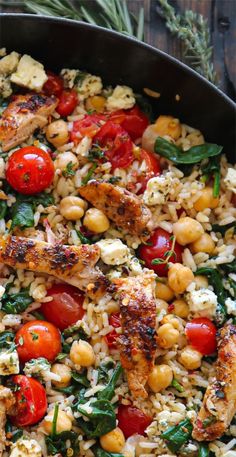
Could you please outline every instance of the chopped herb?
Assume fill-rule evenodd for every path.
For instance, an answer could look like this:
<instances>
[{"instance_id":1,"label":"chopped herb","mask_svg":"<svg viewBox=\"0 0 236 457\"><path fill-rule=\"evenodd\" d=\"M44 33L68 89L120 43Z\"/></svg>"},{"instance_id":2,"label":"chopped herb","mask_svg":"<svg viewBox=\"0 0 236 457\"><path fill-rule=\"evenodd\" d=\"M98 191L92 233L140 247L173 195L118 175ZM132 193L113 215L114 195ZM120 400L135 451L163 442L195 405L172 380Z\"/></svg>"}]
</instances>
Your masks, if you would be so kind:
<instances>
[{"instance_id":1,"label":"chopped herb","mask_svg":"<svg viewBox=\"0 0 236 457\"><path fill-rule=\"evenodd\" d=\"M26 202L17 202L11 207L12 219L11 230L15 227L27 228L35 226L34 225L34 213L33 208L31 204Z\"/></svg>"},{"instance_id":2,"label":"chopped herb","mask_svg":"<svg viewBox=\"0 0 236 457\"><path fill-rule=\"evenodd\" d=\"M70 161L66 166L65 171L64 169L62 173L64 177L69 177L74 176L76 172L75 171L73 167L74 167L74 165L72 161Z\"/></svg>"},{"instance_id":3,"label":"chopped herb","mask_svg":"<svg viewBox=\"0 0 236 457\"><path fill-rule=\"evenodd\" d=\"M190 439L193 428L191 421L188 419L186 419L182 421L177 425L169 428L164 432L162 433L161 437L167 442L167 446L173 453L177 453L183 445L184 444Z\"/></svg>"},{"instance_id":4,"label":"chopped herb","mask_svg":"<svg viewBox=\"0 0 236 457\"><path fill-rule=\"evenodd\" d=\"M0 333L0 349L9 349L12 345L15 336L13 332L9 330L6 330Z\"/></svg>"},{"instance_id":5,"label":"chopped herb","mask_svg":"<svg viewBox=\"0 0 236 457\"><path fill-rule=\"evenodd\" d=\"M207 181L212 178L214 179L213 190L213 197L215 198L219 196L220 188L220 157L219 155L215 157L211 157L206 165L201 166L202 172L203 174L202 179L204 182Z\"/></svg>"},{"instance_id":6,"label":"chopped herb","mask_svg":"<svg viewBox=\"0 0 236 457\"><path fill-rule=\"evenodd\" d=\"M117 364L110 379L108 383L104 389L98 392L97 397L100 401L100 399L107 400L111 400L113 397L115 393L115 389L117 382L118 381L120 377L122 372L122 368L120 363L117 363Z\"/></svg>"},{"instance_id":7,"label":"chopped herb","mask_svg":"<svg viewBox=\"0 0 236 457\"><path fill-rule=\"evenodd\" d=\"M97 167L97 164L95 163L93 163L89 170L87 174L82 180L82 184L85 185L86 185L91 178L94 172Z\"/></svg>"},{"instance_id":8,"label":"chopped herb","mask_svg":"<svg viewBox=\"0 0 236 457\"><path fill-rule=\"evenodd\" d=\"M123 454L115 453L111 453L106 451L97 445L96 445L92 447L93 455L94 453L95 457L124 457L124 455Z\"/></svg>"},{"instance_id":9,"label":"chopped herb","mask_svg":"<svg viewBox=\"0 0 236 457\"><path fill-rule=\"evenodd\" d=\"M171 386L175 388L176 390L180 392L184 392L184 389L182 385L174 378L173 379L171 383Z\"/></svg>"},{"instance_id":10,"label":"chopped herb","mask_svg":"<svg viewBox=\"0 0 236 457\"><path fill-rule=\"evenodd\" d=\"M106 363L101 363L99 367L98 368L98 380L99 384L100 382L107 383L109 380L109 372L113 367L114 369L114 364L113 360L111 360Z\"/></svg>"},{"instance_id":11,"label":"chopped herb","mask_svg":"<svg viewBox=\"0 0 236 457\"><path fill-rule=\"evenodd\" d=\"M234 228L234 234L236 231L236 221L233 222L225 225L213 224L212 226L212 230L217 233L221 233L224 236L227 231L232 228Z\"/></svg>"},{"instance_id":12,"label":"chopped herb","mask_svg":"<svg viewBox=\"0 0 236 457\"><path fill-rule=\"evenodd\" d=\"M23 289L22 291L16 294L9 294L5 292L2 298L2 310L8 314L19 314L25 311L29 305L33 302L33 298L29 295L28 290L29 289Z\"/></svg>"},{"instance_id":13,"label":"chopped herb","mask_svg":"<svg viewBox=\"0 0 236 457\"><path fill-rule=\"evenodd\" d=\"M200 443L199 446L198 453L198 457L208 457L209 455L209 448L207 443Z\"/></svg>"},{"instance_id":14,"label":"chopped herb","mask_svg":"<svg viewBox=\"0 0 236 457\"><path fill-rule=\"evenodd\" d=\"M82 244L91 244L91 240L83 235L81 231L77 230L76 231L76 232Z\"/></svg>"},{"instance_id":15,"label":"chopped herb","mask_svg":"<svg viewBox=\"0 0 236 457\"><path fill-rule=\"evenodd\" d=\"M31 332L32 340L33 341L37 341L39 337L37 333L33 332Z\"/></svg>"},{"instance_id":16,"label":"chopped herb","mask_svg":"<svg viewBox=\"0 0 236 457\"><path fill-rule=\"evenodd\" d=\"M0 200L0 219L4 219L5 216L7 211L7 204L6 200Z\"/></svg>"},{"instance_id":17,"label":"chopped herb","mask_svg":"<svg viewBox=\"0 0 236 457\"><path fill-rule=\"evenodd\" d=\"M54 411L52 423L52 429L51 434L52 438L54 438L56 434L57 422L58 417L59 407L58 403L56 403L54 409Z\"/></svg>"},{"instance_id":18,"label":"chopped herb","mask_svg":"<svg viewBox=\"0 0 236 457\"><path fill-rule=\"evenodd\" d=\"M96 438L109 432L116 427L116 417L114 408L110 401L104 399L100 399L90 403L90 409L89 413L88 410L83 408L83 405L78 404L77 409L81 414L89 419L88 422L80 418L77 421L79 426L84 432L89 439Z\"/></svg>"},{"instance_id":19,"label":"chopped herb","mask_svg":"<svg viewBox=\"0 0 236 457\"><path fill-rule=\"evenodd\" d=\"M50 436L46 436L45 439L47 447L48 455L53 455L58 454L63 456L64 457L69 457L68 451L71 449L73 453L74 456L79 455L79 446L78 433L77 433L73 431L66 431L55 435L54 437ZM70 444L71 446L68 450L67 445L67 441L70 440Z\"/></svg>"},{"instance_id":20,"label":"chopped herb","mask_svg":"<svg viewBox=\"0 0 236 457\"><path fill-rule=\"evenodd\" d=\"M119 182L121 178L117 176L111 176L113 177L109 178L108 182L112 184L115 184Z\"/></svg>"},{"instance_id":21,"label":"chopped herb","mask_svg":"<svg viewBox=\"0 0 236 457\"><path fill-rule=\"evenodd\" d=\"M174 144L168 141L161 137L157 137L155 144L155 152L171 161L176 164L195 164L201 162L203 159L219 155L224 147L215 144L205 143L201 145L193 146L187 151L184 151L180 148Z\"/></svg>"},{"instance_id":22,"label":"chopped herb","mask_svg":"<svg viewBox=\"0 0 236 457\"><path fill-rule=\"evenodd\" d=\"M98 158L99 159L102 159L104 156L104 152L101 148L100 146L95 144L89 151L88 160L92 162L96 162Z\"/></svg>"},{"instance_id":23,"label":"chopped herb","mask_svg":"<svg viewBox=\"0 0 236 457\"><path fill-rule=\"evenodd\" d=\"M69 355L66 353L59 353L56 357L55 361L56 359L56 361L60 361L67 357Z\"/></svg>"},{"instance_id":24,"label":"chopped herb","mask_svg":"<svg viewBox=\"0 0 236 457\"><path fill-rule=\"evenodd\" d=\"M215 416L210 416L204 420L203 420L202 424L204 429L205 428L206 428L211 425L215 423L217 419L216 418Z\"/></svg>"}]
</instances>

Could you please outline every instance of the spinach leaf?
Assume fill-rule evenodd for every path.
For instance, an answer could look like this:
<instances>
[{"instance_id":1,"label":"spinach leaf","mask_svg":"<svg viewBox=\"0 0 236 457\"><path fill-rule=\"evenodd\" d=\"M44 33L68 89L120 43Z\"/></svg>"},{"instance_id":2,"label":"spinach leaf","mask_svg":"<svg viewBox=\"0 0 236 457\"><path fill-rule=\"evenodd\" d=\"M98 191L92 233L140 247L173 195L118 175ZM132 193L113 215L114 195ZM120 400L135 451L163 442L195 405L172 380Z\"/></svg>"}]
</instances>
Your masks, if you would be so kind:
<instances>
[{"instance_id":1,"label":"spinach leaf","mask_svg":"<svg viewBox=\"0 0 236 457\"><path fill-rule=\"evenodd\" d=\"M208 181L209 179L213 177L214 178L213 191L213 196L214 198L218 197L220 190L220 157L219 155L216 157L211 157L206 165L205 165L201 167L203 175L202 178L204 181Z\"/></svg>"},{"instance_id":2,"label":"spinach leaf","mask_svg":"<svg viewBox=\"0 0 236 457\"><path fill-rule=\"evenodd\" d=\"M5 216L7 211L7 205L6 200L0 200L0 219L4 219Z\"/></svg>"},{"instance_id":3,"label":"spinach leaf","mask_svg":"<svg viewBox=\"0 0 236 457\"><path fill-rule=\"evenodd\" d=\"M232 261L232 262L224 264L221 264L221 268L227 273L236 273L236 259Z\"/></svg>"},{"instance_id":4,"label":"spinach leaf","mask_svg":"<svg viewBox=\"0 0 236 457\"><path fill-rule=\"evenodd\" d=\"M236 221L233 222L225 225L213 224L212 226L212 230L217 233L222 233L220 234L225 235L226 231L230 229L230 228L234 228L234 233L236 230Z\"/></svg>"},{"instance_id":5,"label":"spinach leaf","mask_svg":"<svg viewBox=\"0 0 236 457\"><path fill-rule=\"evenodd\" d=\"M84 370L82 373L74 372L74 371L71 373L72 377L72 378L76 383L81 385L85 387L89 387L89 382L87 378L87 374Z\"/></svg>"},{"instance_id":6,"label":"spinach leaf","mask_svg":"<svg viewBox=\"0 0 236 457\"><path fill-rule=\"evenodd\" d=\"M208 457L209 455L209 448L207 443L200 443L199 446L198 453L198 457Z\"/></svg>"},{"instance_id":7,"label":"spinach leaf","mask_svg":"<svg viewBox=\"0 0 236 457\"><path fill-rule=\"evenodd\" d=\"M62 347L63 352L67 354L70 352L71 344L72 343L68 344L65 340L69 337L72 337L73 342L75 340L81 339L87 341L88 337L88 335L87 335L81 325L80 327L73 325L67 328L61 333Z\"/></svg>"},{"instance_id":8,"label":"spinach leaf","mask_svg":"<svg viewBox=\"0 0 236 457\"><path fill-rule=\"evenodd\" d=\"M213 287L214 291L217 296L218 306L217 304L216 315L216 321L217 325L222 325L225 321L227 317L225 302L227 298L227 294L222 281L223 278L218 269L207 267L203 267L196 270L195 275L206 275L208 278L209 282Z\"/></svg>"},{"instance_id":9,"label":"spinach leaf","mask_svg":"<svg viewBox=\"0 0 236 457\"><path fill-rule=\"evenodd\" d=\"M82 244L91 244L91 240L88 238L84 236L80 230L76 230L76 232Z\"/></svg>"},{"instance_id":10,"label":"spinach leaf","mask_svg":"<svg viewBox=\"0 0 236 457\"><path fill-rule=\"evenodd\" d=\"M115 368L111 377L108 383L104 389L98 392L97 397L100 401L100 399L105 400L111 400L113 397L115 393L115 388L118 380L122 372L122 368L120 363L117 363L116 368Z\"/></svg>"},{"instance_id":11,"label":"spinach leaf","mask_svg":"<svg viewBox=\"0 0 236 457\"><path fill-rule=\"evenodd\" d=\"M124 457L123 454L115 453L111 453L106 451L99 447L99 446L96 445L92 447L92 450L95 456L96 457Z\"/></svg>"},{"instance_id":12,"label":"spinach leaf","mask_svg":"<svg viewBox=\"0 0 236 457\"><path fill-rule=\"evenodd\" d=\"M0 349L6 348L9 349L9 348L12 344L14 340L15 335L12 331L8 330L6 330L0 333Z\"/></svg>"},{"instance_id":13,"label":"spinach leaf","mask_svg":"<svg viewBox=\"0 0 236 457\"><path fill-rule=\"evenodd\" d=\"M99 367L98 368L98 383L107 383L109 380L109 372L113 367L114 369L114 364L113 360L111 360L106 363L101 363Z\"/></svg>"},{"instance_id":14,"label":"spinach leaf","mask_svg":"<svg viewBox=\"0 0 236 457\"><path fill-rule=\"evenodd\" d=\"M26 202L15 202L11 208L12 220L11 229L12 229L17 226L23 228L33 227L34 225L34 213L33 208L31 204Z\"/></svg>"},{"instance_id":15,"label":"spinach leaf","mask_svg":"<svg viewBox=\"0 0 236 457\"><path fill-rule=\"evenodd\" d=\"M184 443L185 443L190 439L193 428L193 427L189 419L187 419L182 421L177 425L169 428L164 432L162 433L161 437L165 440L167 441L167 446L173 453L177 453L180 449Z\"/></svg>"},{"instance_id":16,"label":"spinach leaf","mask_svg":"<svg viewBox=\"0 0 236 457\"><path fill-rule=\"evenodd\" d=\"M20 292L16 294L7 295L5 292L2 298L2 310L7 313L10 314L19 314L27 309L27 308L33 301L33 299L29 294L27 289L25 289Z\"/></svg>"},{"instance_id":17,"label":"spinach leaf","mask_svg":"<svg viewBox=\"0 0 236 457\"><path fill-rule=\"evenodd\" d=\"M54 437L50 436L46 436L45 440L46 442L48 454L49 455L61 454L63 457L67 457L69 455L67 450L72 449L73 453L73 454L70 455L79 455L79 446L78 433L77 433L73 431L65 431L55 435ZM68 439L71 443L71 447L69 449L65 446Z\"/></svg>"},{"instance_id":18,"label":"spinach leaf","mask_svg":"<svg viewBox=\"0 0 236 457\"><path fill-rule=\"evenodd\" d=\"M160 155L165 157L169 160L176 164L193 164L201 162L204 159L211 157L216 156L221 153L223 147L215 144L206 143L201 145L193 146L187 151L184 151L180 148L161 137L157 137L155 144L155 152Z\"/></svg>"},{"instance_id":19,"label":"spinach leaf","mask_svg":"<svg viewBox=\"0 0 236 457\"><path fill-rule=\"evenodd\" d=\"M81 418L77 419L78 425L84 432L88 438L96 438L107 433L112 430L116 427L116 417L114 409L110 401L104 399L100 399L95 401L90 404L91 410L90 412L83 408L83 405L78 404L77 410L82 414L90 420L86 421Z\"/></svg>"}]
</instances>

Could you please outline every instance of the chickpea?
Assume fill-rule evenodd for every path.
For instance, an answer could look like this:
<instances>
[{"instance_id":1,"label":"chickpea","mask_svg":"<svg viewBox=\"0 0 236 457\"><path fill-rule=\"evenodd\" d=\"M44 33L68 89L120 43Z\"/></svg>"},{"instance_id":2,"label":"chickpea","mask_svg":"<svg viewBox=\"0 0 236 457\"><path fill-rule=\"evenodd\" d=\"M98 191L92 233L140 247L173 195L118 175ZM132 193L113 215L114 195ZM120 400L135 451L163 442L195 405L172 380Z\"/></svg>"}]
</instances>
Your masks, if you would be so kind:
<instances>
[{"instance_id":1,"label":"chickpea","mask_svg":"<svg viewBox=\"0 0 236 457\"><path fill-rule=\"evenodd\" d=\"M100 437L100 443L102 448L106 451L112 453L120 453L125 444L125 439L124 435L122 431L119 427L116 427L115 429Z\"/></svg>"},{"instance_id":2,"label":"chickpea","mask_svg":"<svg viewBox=\"0 0 236 457\"><path fill-rule=\"evenodd\" d=\"M215 244L211 237L208 233L203 233L199 239L192 243L191 242L190 248L192 253L196 254L197 253L202 252L206 253L211 254L213 253L215 248Z\"/></svg>"},{"instance_id":3,"label":"chickpea","mask_svg":"<svg viewBox=\"0 0 236 457\"><path fill-rule=\"evenodd\" d=\"M178 330L173 327L170 323L166 323L166 324L161 325L157 331L158 338L157 339L158 343L162 348L167 349L171 348L172 346L178 342L179 336L180 335Z\"/></svg>"},{"instance_id":4,"label":"chickpea","mask_svg":"<svg viewBox=\"0 0 236 457\"><path fill-rule=\"evenodd\" d=\"M86 211L86 213L83 222L84 226L89 230L95 233L102 233L109 229L110 224L109 220L106 216L101 210L95 208L91 208Z\"/></svg>"},{"instance_id":5,"label":"chickpea","mask_svg":"<svg viewBox=\"0 0 236 457\"><path fill-rule=\"evenodd\" d=\"M171 265L168 271L168 283L171 288L174 292L178 294L182 294L186 289L193 280L194 282L194 275L190 268L186 267L180 263L176 263Z\"/></svg>"},{"instance_id":6,"label":"chickpea","mask_svg":"<svg viewBox=\"0 0 236 457\"><path fill-rule=\"evenodd\" d=\"M156 297L163 300L167 301L167 302L172 300L174 296L174 293L167 284L159 282L157 282L156 289Z\"/></svg>"},{"instance_id":7,"label":"chickpea","mask_svg":"<svg viewBox=\"0 0 236 457\"><path fill-rule=\"evenodd\" d=\"M85 102L86 111L87 110L94 110L99 113L103 112L105 108L105 105L106 101L105 97L99 95L95 95L95 96L88 97Z\"/></svg>"},{"instance_id":8,"label":"chickpea","mask_svg":"<svg viewBox=\"0 0 236 457\"><path fill-rule=\"evenodd\" d=\"M164 364L158 366L154 366L152 370L150 374L149 373L148 382L149 386L153 392L157 393L167 388L171 383L173 379L173 374L172 370L168 365Z\"/></svg>"},{"instance_id":9,"label":"chickpea","mask_svg":"<svg viewBox=\"0 0 236 457\"><path fill-rule=\"evenodd\" d=\"M155 124L150 124L145 130L142 137L142 148L148 151L154 152L154 146L158 135L156 131L156 127Z\"/></svg>"},{"instance_id":10,"label":"chickpea","mask_svg":"<svg viewBox=\"0 0 236 457\"><path fill-rule=\"evenodd\" d=\"M204 232L204 230L201 224L197 221L187 216L187 217L180 218L177 222L173 224L173 232L175 236L178 243L184 246L195 241L201 237L201 236Z\"/></svg>"},{"instance_id":11,"label":"chickpea","mask_svg":"<svg viewBox=\"0 0 236 457\"><path fill-rule=\"evenodd\" d=\"M77 169L78 165L78 161L77 158L72 152L68 151L67 152L59 153L55 160L54 165L55 169L60 169L61 171L65 171L68 164L71 164L73 170Z\"/></svg>"},{"instance_id":12,"label":"chickpea","mask_svg":"<svg viewBox=\"0 0 236 457\"><path fill-rule=\"evenodd\" d=\"M179 362L188 370L193 370L198 369L201 365L202 354L201 353L190 346L186 346L181 352L180 356L179 357Z\"/></svg>"},{"instance_id":13,"label":"chickpea","mask_svg":"<svg viewBox=\"0 0 236 457\"><path fill-rule=\"evenodd\" d=\"M172 116L160 115L157 119L155 123L156 131L160 136L164 136L167 135L171 137L175 140L176 140L180 137L182 130L181 124L180 123L178 119L174 119Z\"/></svg>"},{"instance_id":14,"label":"chickpea","mask_svg":"<svg viewBox=\"0 0 236 457\"><path fill-rule=\"evenodd\" d=\"M56 433L60 433L66 431L70 431L72 428L72 422L70 418L66 413L65 411L59 409L58 414L56 425ZM51 410L44 419L42 423L42 426L45 432L49 435L51 434L52 430L52 423L54 414L54 410Z\"/></svg>"},{"instance_id":15,"label":"chickpea","mask_svg":"<svg viewBox=\"0 0 236 457\"><path fill-rule=\"evenodd\" d=\"M172 314L166 314L162 320L161 323L163 324L170 323L173 327L174 328L179 330L180 326L180 324L178 318L177 318Z\"/></svg>"},{"instance_id":16,"label":"chickpea","mask_svg":"<svg viewBox=\"0 0 236 457\"><path fill-rule=\"evenodd\" d=\"M60 376L61 380L59 381L52 380L52 383L58 388L62 388L66 387L70 384L71 376L71 370L67 365L58 363L54 363L51 368L51 372L55 374Z\"/></svg>"},{"instance_id":17,"label":"chickpea","mask_svg":"<svg viewBox=\"0 0 236 457\"><path fill-rule=\"evenodd\" d=\"M78 340L80 341L74 341L71 347L70 354L70 358L72 362L76 365L79 365L83 367L89 367L93 365L95 361L95 355L92 346L87 342L83 340Z\"/></svg>"},{"instance_id":18,"label":"chickpea","mask_svg":"<svg viewBox=\"0 0 236 457\"><path fill-rule=\"evenodd\" d=\"M62 199L60 203L60 212L61 214L65 219L74 221L78 220L82 218L87 205L85 201L79 197L75 196L67 196Z\"/></svg>"},{"instance_id":19,"label":"chickpea","mask_svg":"<svg viewBox=\"0 0 236 457\"><path fill-rule=\"evenodd\" d=\"M61 120L58 120L54 121L47 126L46 133L46 137L49 142L55 147L57 148L67 143L69 139L69 134L67 124L66 122L60 119Z\"/></svg>"},{"instance_id":20,"label":"chickpea","mask_svg":"<svg viewBox=\"0 0 236 457\"><path fill-rule=\"evenodd\" d=\"M179 317L184 319L185 317L186 319L189 313L189 309L187 303L182 299L178 299L174 301L173 300L174 309L174 313Z\"/></svg>"},{"instance_id":21,"label":"chickpea","mask_svg":"<svg viewBox=\"0 0 236 457\"><path fill-rule=\"evenodd\" d=\"M202 211L207 208L213 209L217 207L219 203L219 199L218 197L216 198L213 197L213 189L210 187L204 187L206 188L202 189L200 197L196 201L193 206L196 211Z\"/></svg>"},{"instance_id":22,"label":"chickpea","mask_svg":"<svg viewBox=\"0 0 236 457\"><path fill-rule=\"evenodd\" d=\"M203 275L196 275L194 281L196 285L196 287L197 289L208 288L208 284L209 285L207 277Z\"/></svg>"}]
</instances>

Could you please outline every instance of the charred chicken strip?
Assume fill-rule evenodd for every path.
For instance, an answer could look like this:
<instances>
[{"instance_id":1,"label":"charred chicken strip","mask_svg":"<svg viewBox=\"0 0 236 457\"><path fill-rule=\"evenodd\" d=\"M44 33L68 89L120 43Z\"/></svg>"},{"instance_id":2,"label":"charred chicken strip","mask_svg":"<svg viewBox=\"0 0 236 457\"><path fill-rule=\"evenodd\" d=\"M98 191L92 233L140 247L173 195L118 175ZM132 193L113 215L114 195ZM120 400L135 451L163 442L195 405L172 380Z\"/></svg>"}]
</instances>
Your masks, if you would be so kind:
<instances>
[{"instance_id":1,"label":"charred chicken strip","mask_svg":"<svg viewBox=\"0 0 236 457\"><path fill-rule=\"evenodd\" d=\"M218 358L216 364L216 377L209 385L205 393L202 406L197 417L192 434L193 438L199 441L211 441L219 438L223 435L230 423L236 411L236 326L232 325L228 325L219 330L218 349Z\"/></svg>"},{"instance_id":2,"label":"charred chicken strip","mask_svg":"<svg viewBox=\"0 0 236 457\"><path fill-rule=\"evenodd\" d=\"M14 99L3 112L0 122L0 140L2 144L2 150L7 151L26 140L36 129L44 127L47 123L48 117L55 110L58 100L53 96L49 97L44 95L32 94L27 94L25 95L18 95L14 97Z\"/></svg>"},{"instance_id":3,"label":"charred chicken strip","mask_svg":"<svg viewBox=\"0 0 236 457\"><path fill-rule=\"evenodd\" d=\"M6 414L10 411L14 404L14 397L12 392L9 388L2 386L0 386L0 456L2 456L4 449L5 451L6 441L5 427L6 421Z\"/></svg>"},{"instance_id":4,"label":"charred chicken strip","mask_svg":"<svg viewBox=\"0 0 236 457\"><path fill-rule=\"evenodd\" d=\"M55 244L51 244L43 241L21 237L8 236L0 238L0 261L14 268L21 268L41 273L45 273L56 277L82 290L86 291L91 295L97 296L105 290L107 281L101 272L95 265L99 259L100 253L99 247L95 245L67 246L59 243Z\"/></svg>"},{"instance_id":5,"label":"charred chicken strip","mask_svg":"<svg viewBox=\"0 0 236 457\"><path fill-rule=\"evenodd\" d=\"M105 182L99 182L95 180L91 180L88 184L79 189L80 195L97 208L103 211L106 216L114 222L117 226L129 231L130 234L144 237L149 235L151 228L151 212L141 201L138 197L125 189Z\"/></svg>"},{"instance_id":6,"label":"charred chicken strip","mask_svg":"<svg viewBox=\"0 0 236 457\"><path fill-rule=\"evenodd\" d=\"M153 366L156 352L156 306L154 297L155 283L155 276L151 271L140 276L124 278L119 278L114 281L120 304L122 330L122 334L119 339L119 343L121 363L127 374L129 387L134 397L146 398L148 395L145 388L149 373Z\"/></svg>"}]
</instances>

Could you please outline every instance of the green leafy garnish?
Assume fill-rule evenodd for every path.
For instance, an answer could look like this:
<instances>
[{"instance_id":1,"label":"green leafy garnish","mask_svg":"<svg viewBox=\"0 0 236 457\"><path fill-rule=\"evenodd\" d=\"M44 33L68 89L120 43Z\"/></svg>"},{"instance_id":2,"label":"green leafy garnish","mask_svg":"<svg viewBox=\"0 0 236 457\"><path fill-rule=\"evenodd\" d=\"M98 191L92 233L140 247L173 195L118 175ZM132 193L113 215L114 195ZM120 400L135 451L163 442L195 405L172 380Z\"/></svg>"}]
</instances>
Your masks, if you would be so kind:
<instances>
[{"instance_id":1,"label":"green leafy garnish","mask_svg":"<svg viewBox=\"0 0 236 457\"><path fill-rule=\"evenodd\" d=\"M207 164L201 167L203 175L201 179L205 182L212 178L213 178L214 181L213 186L213 197L215 198L219 196L220 190L220 156L218 156L210 158Z\"/></svg>"},{"instance_id":2,"label":"green leafy garnish","mask_svg":"<svg viewBox=\"0 0 236 457\"><path fill-rule=\"evenodd\" d=\"M92 450L95 456L96 457L124 457L124 455L123 454L115 453L111 453L104 450L100 447L96 445L92 447Z\"/></svg>"},{"instance_id":3,"label":"green leafy garnish","mask_svg":"<svg viewBox=\"0 0 236 457\"><path fill-rule=\"evenodd\" d=\"M73 162L70 161L66 166L65 171L64 169L62 173L64 177L67 177L74 176L76 172L75 171L73 167L74 167L74 166Z\"/></svg>"},{"instance_id":4,"label":"green leafy garnish","mask_svg":"<svg viewBox=\"0 0 236 457\"><path fill-rule=\"evenodd\" d=\"M85 185L86 185L91 178L94 172L97 167L97 163L93 163L85 177L82 180L82 184Z\"/></svg>"},{"instance_id":5,"label":"green leafy garnish","mask_svg":"<svg viewBox=\"0 0 236 457\"><path fill-rule=\"evenodd\" d=\"M161 137L157 137L155 144L155 152L171 161L177 165L182 164L195 164L200 162L204 159L215 156L219 155L222 151L223 147L216 144L205 143L201 145L193 146L187 151L184 151L180 148L174 144L168 141Z\"/></svg>"},{"instance_id":6,"label":"green leafy garnish","mask_svg":"<svg viewBox=\"0 0 236 457\"><path fill-rule=\"evenodd\" d=\"M0 333L0 349L9 349L12 344L14 340L15 335L12 331L8 330L6 330Z\"/></svg>"},{"instance_id":7,"label":"green leafy garnish","mask_svg":"<svg viewBox=\"0 0 236 457\"><path fill-rule=\"evenodd\" d=\"M212 230L217 233L221 233L223 237L227 231L232 228L234 228L234 233L236 230L236 221L233 222L225 225L213 224L212 226Z\"/></svg>"},{"instance_id":8,"label":"green leafy garnish","mask_svg":"<svg viewBox=\"0 0 236 457\"><path fill-rule=\"evenodd\" d=\"M64 457L68 457L70 455L79 455L79 446L78 433L77 433L73 431L66 431L55 435L54 437L50 436L46 436L45 439L47 447L48 455L51 455L60 454ZM70 440L71 446L68 450L67 446L67 440ZM70 450L73 451L69 455Z\"/></svg>"},{"instance_id":9,"label":"green leafy garnish","mask_svg":"<svg viewBox=\"0 0 236 457\"><path fill-rule=\"evenodd\" d=\"M209 416L209 417L204 420L203 420L202 424L203 428L206 428L211 425L215 423L217 420L215 416Z\"/></svg>"},{"instance_id":10,"label":"green leafy garnish","mask_svg":"<svg viewBox=\"0 0 236 457\"><path fill-rule=\"evenodd\" d=\"M34 226L34 213L37 206L41 204L45 207L49 206L54 203L53 196L49 194L43 193L35 195L24 195L18 194L13 191L9 191L16 197L16 202L12 206L9 211L12 222L11 229L17 226L23 228L28 228Z\"/></svg>"},{"instance_id":11,"label":"green leafy garnish","mask_svg":"<svg viewBox=\"0 0 236 457\"><path fill-rule=\"evenodd\" d=\"M82 414L90 420L86 421L83 419L78 419L77 421L80 427L84 432L89 439L99 437L107 433L112 430L116 427L116 417L115 413L114 408L110 401L104 399L100 399L95 401L90 404L91 411L88 412L88 410L83 408L83 405L78 405L77 410Z\"/></svg>"},{"instance_id":12,"label":"green leafy garnish","mask_svg":"<svg viewBox=\"0 0 236 457\"><path fill-rule=\"evenodd\" d=\"M198 457L208 457L209 455L209 448L207 443L200 443L199 446L198 453Z\"/></svg>"},{"instance_id":13,"label":"green leafy garnish","mask_svg":"<svg viewBox=\"0 0 236 457\"><path fill-rule=\"evenodd\" d=\"M54 411L52 423L52 429L51 434L52 438L54 438L56 434L57 422L58 417L59 407L58 403L56 403L54 409Z\"/></svg>"},{"instance_id":14,"label":"green leafy garnish","mask_svg":"<svg viewBox=\"0 0 236 457\"><path fill-rule=\"evenodd\" d=\"M182 385L174 378L173 379L171 383L171 386L175 388L176 390L180 392L184 392L184 389Z\"/></svg>"},{"instance_id":15,"label":"green leafy garnish","mask_svg":"<svg viewBox=\"0 0 236 457\"><path fill-rule=\"evenodd\" d=\"M0 220L5 218L5 217L7 210L7 204L6 200L0 200Z\"/></svg>"},{"instance_id":16,"label":"green leafy garnish","mask_svg":"<svg viewBox=\"0 0 236 457\"><path fill-rule=\"evenodd\" d=\"M117 363L117 364L109 381L106 387L102 390L98 392L97 397L98 399L111 400L113 397L115 393L115 389L117 382L120 377L122 372L122 368L120 363Z\"/></svg>"},{"instance_id":17,"label":"green leafy garnish","mask_svg":"<svg viewBox=\"0 0 236 457\"><path fill-rule=\"evenodd\" d=\"M2 310L8 314L19 314L25 311L29 305L33 302L33 299L29 294L27 289L23 289L21 292L14 294L9 294L5 292L2 298Z\"/></svg>"},{"instance_id":18,"label":"green leafy garnish","mask_svg":"<svg viewBox=\"0 0 236 457\"><path fill-rule=\"evenodd\" d=\"M81 231L77 230L76 231L76 232L82 244L91 244L91 240L83 235Z\"/></svg>"},{"instance_id":19,"label":"green leafy garnish","mask_svg":"<svg viewBox=\"0 0 236 457\"><path fill-rule=\"evenodd\" d=\"M193 428L191 421L188 419L186 419L182 421L177 425L169 428L164 432L163 432L161 436L166 442L167 446L173 453L177 453L183 445L184 444L190 439Z\"/></svg>"}]
</instances>

